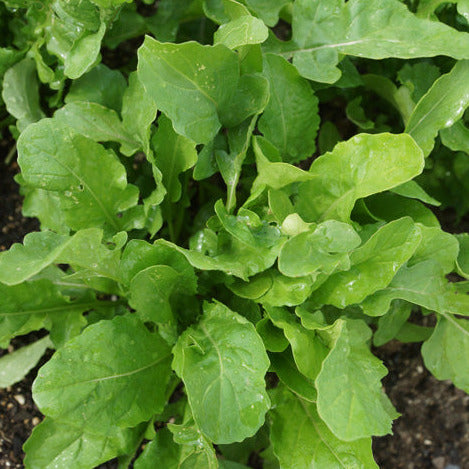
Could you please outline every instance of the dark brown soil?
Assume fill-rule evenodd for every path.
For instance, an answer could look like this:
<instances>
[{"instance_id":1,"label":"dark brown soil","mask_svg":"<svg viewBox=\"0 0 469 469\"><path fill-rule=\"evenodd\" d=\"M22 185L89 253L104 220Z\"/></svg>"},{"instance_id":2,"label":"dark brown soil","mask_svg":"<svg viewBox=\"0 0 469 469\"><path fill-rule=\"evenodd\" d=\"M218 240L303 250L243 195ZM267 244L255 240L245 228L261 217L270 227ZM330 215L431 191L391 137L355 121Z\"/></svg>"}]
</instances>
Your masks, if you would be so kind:
<instances>
[{"instance_id":1,"label":"dark brown soil","mask_svg":"<svg viewBox=\"0 0 469 469\"><path fill-rule=\"evenodd\" d=\"M424 368L420 353L420 346L415 344L403 344L391 342L377 352L389 370L389 374L384 380L386 391L396 408L402 415L394 424L394 435L374 439L374 450L376 461L381 469L446 469L469 469L469 395L456 388L449 382L438 381Z\"/></svg>"},{"instance_id":2,"label":"dark brown soil","mask_svg":"<svg viewBox=\"0 0 469 469\"><path fill-rule=\"evenodd\" d=\"M10 468L19 469L23 467L22 461L23 457L22 445L29 436L34 427L42 421L42 416L32 400L31 393L31 386L37 372L37 370L32 370L23 381L11 387L4 389L0 389L0 468ZM33 341L39 337L37 332L26 337L14 340L8 350L10 352L13 350ZM6 352L0 349L0 357Z\"/></svg>"},{"instance_id":3,"label":"dark brown soil","mask_svg":"<svg viewBox=\"0 0 469 469\"><path fill-rule=\"evenodd\" d=\"M392 343L378 350L378 354L390 371L384 382L388 394L396 407L404 415L394 424L394 435L375 439L374 450L376 459L381 469L469 469L469 396L449 383L436 381L424 368L418 346ZM23 468L22 445L32 430L41 421L41 415L31 399L30 388L38 369L31 371L23 381L10 388L0 390L0 468ZM2 159L9 149L0 143L0 251L8 248L12 243L21 241L25 234L38 229L37 221L21 217L21 198L18 193L18 187L12 178L18 170L16 163L5 166ZM38 336L15 339L12 347L19 347ZM118 466L113 462L100 467L112 468Z\"/></svg>"}]
</instances>

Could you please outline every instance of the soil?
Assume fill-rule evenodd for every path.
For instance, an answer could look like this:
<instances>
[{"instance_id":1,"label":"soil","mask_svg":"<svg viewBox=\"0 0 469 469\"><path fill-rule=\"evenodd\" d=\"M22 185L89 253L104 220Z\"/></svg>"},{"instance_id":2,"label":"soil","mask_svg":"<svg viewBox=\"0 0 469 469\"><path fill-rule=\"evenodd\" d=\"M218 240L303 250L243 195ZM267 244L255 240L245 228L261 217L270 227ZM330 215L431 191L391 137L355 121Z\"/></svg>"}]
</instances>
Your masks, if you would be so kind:
<instances>
[{"instance_id":1,"label":"soil","mask_svg":"<svg viewBox=\"0 0 469 469\"><path fill-rule=\"evenodd\" d=\"M396 408L402 415L394 424L394 435L375 439L373 446L376 461L381 469L469 469L469 395L456 388L448 381L438 381L425 369L420 353L420 346L416 344L403 344L393 341L374 352L383 360L390 372L383 382L387 393Z\"/></svg>"}]
</instances>

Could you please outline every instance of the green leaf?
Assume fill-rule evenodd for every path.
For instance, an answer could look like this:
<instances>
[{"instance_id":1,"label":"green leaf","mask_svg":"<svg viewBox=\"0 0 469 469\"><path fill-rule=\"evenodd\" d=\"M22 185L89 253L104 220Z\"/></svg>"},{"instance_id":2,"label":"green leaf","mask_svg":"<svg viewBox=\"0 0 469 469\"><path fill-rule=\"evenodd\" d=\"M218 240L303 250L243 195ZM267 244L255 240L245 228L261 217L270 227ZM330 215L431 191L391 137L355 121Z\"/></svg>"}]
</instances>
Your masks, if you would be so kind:
<instances>
[{"instance_id":1,"label":"green leaf","mask_svg":"<svg viewBox=\"0 0 469 469\"><path fill-rule=\"evenodd\" d=\"M121 121L117 113L113 110L96 103L83 101L71 102L54 113L54 120L71 128L80 134L97 142L103 142L112 141L120 143L124 149L130 148L131 149L139 148L139 144L127 130Z\"/></svg>"},{"instance_id":2,"label":"green leaf","mask_svg":"<svg viewBox=\"0 0 469 469\"><path fill-rule=\"evenodd\" d=\"M350 267L349 252L362 244L359 236L350 225L333 220L329 220L318 225L315 229L303 232L291 238L283 245L279 255L278 268L284 275L296 277L323 272L329 275L339 268L346 270Z\"/></svg>"},{"instance_id":3,"label":"green leaf","mask_svg":"<svg viewBox=\"0 0 469 469\"><path fill-rule=\"evenodd\" d=\"M254 434L264 422L265 414L271 405L265 389L264 376L270 364L262 342L253 325L241 316L231 311L222 304L206 304L201 322L186 330L180 337L173 351L174 355L173 366L178 375L183 379L194 418L203 433L216 443L224 444L240 441Z\"/></svg>"},{"instance_id":4,"label":"green leaf","mask_svg":"<svg viewBox=\"0 0 469 469\"><path fill-rule=\"evenodd\" d=\"M264 343L266 349L270 352L282 352L289 346L289 342L285 337L281 329L273 325L273 324L268 318L264 318L256 324L256 330L261 337Z\"/></svg>"},{"instance_id":5,"label":"green leaf","mask_svg":"<svg viewBox=\"0 0 469 469\"><path fill-rule=\"evenodd\" d=\"M243 128L243 122L251 116L259 114L263 111L267 104L270 96L269 89L269 82L265 77L259 74L245 74L240 77L237 89L230 102L223 109L220 116L220 120L225 127L232 128L238 126L238 128Z\"/></svg>"},{"instance_id":6,"label":"green leaf","mask_svg":"<svg viewBox=\"0 0 469 469\"><path fill-rule=\"evenodd\" d=\"M445 274L448 274L454 270L459 250L459 243L455 236L445 232L437 227L433 227L419 226L422 236L422 240L408 264L410 266L426 261L433 261L438 262L440 267Z\"/></svg>"},{"instance_id":7,"label":"green leaf","mask_svg":"<svg viewBox=\"0 0 469 469\"><path fill-rule=\"evenodd\" d=\"M46 319L57 316L78 315L99 305L99 301L92 301L88 298L72 301L67 297L61 294L59 289L46 279L42 279L32 282L27 282L14 286L7 286L0 284L0 347L7 347L11 338L44 328Z\"/></svg>"},{"instance_id":8,"label":"green leaf","mask_svg":"<svg viewBox=\"0 0 469 469\"><path fill-rule=\"evenodd\" d=\"M236 281L228 286L235 294L244 298L249 298L254 299L259 303L272 306L293 306L301 304L310 296L313 285L313 277L309 276L292 278L281 275L277 270L269 270L250 279L249 282Z\"/></svg>"},{"instance_id":9,"label":"green leaf","mask_svg":"<svg viewBox=\"0 0 469 469\"><path fill-rule=\"evenodd\" d=\"M298 199L295 206L301 217L306 221L320 221L331 218L343 221L348 221L351 211L357 199L390 189L412 179L422 171L424 160L422 152L413 139L404 134L398 135L384 133L375 135L365 134L360 134L347 141L337 144L333 151L318 158L313 162L309 171L312 181L301 184L298 190Z\"/></svg>"},{"instance_id":10,"label":"green leaf","mask_svg":"<svg viewBox=\"0 0 469 469\"><path fill-rule=\"evenodd\" d=\"M60 208L60 198L56 193L41 189L33 188L26 186L25 180L18 180L24 197L22 211L24 217L35 217L39 218L41 230L51 230L59 234L67 235L70 231L65 221L64 216Z\"/></svg>"},{"instance_id":11,"label":"green leaf","mask_svg":"<svg viewBox=\"0 0 469 469\"><path fill-rule=\"evenodd\" d=\"M238 18L250 15L249 14L249 10L241 3L236 0L204 0L203 9L207 17L217 24L227 23Z\"/></svg>"},{"instance_id":12,"label":"green leaf","mask_svg":"<svg viewBox=\"0 0 469 469\"><path fill-rule=\"evenodd\" d=\"M181 453L184 454L184 460L180 462L188 467L203 467L209 469L218 469L218 464L216 454L211 442L204 436L192 419L186 419L182 425L169 424L168 427L173 434L174 441L178 444L183 446Z\"/></svg>"},{"instance_id":13,"label":"green leaf","mask_svg":"<svg viewBox=\"0 0 469 469\"><path fill-rule=\"evenodd\" d=\"M401 115L404 124L407 123L414 108L415 104L411 97L410 90L406 87L397 88L393 81L384 76L370 73L362 76L363 81L366 88L372 91L392 105Z\"/></svg>"},{"instance_id":14,"label":"green leaf","mask_svg":"<svg viewBox=\"0 0 469 469\"><path fill-rule=\"evenodd\" d=\"M317 406L319 415L336 437L345 441L351 441L372 436L379 436L391 433L392 421L399 415L395 410L387 397L382 390L381 379L387 374L387 370L380 360L372 354L367 343L373 333L363 321L357 320L338 320L330 333L333 345L329 354L325 359L320 373L316 380L318 395Z\"/></svg>"},{"instance_id":15,"label":"green leaf","mask_svg":"<svg viewBox=\"0 0 469 469\"><path fill-rule=\"evenodd\" d=\"M469 296L460 294L446 280L442 266L435 260L426 260L410 267L403 266L386 289L377 292L365 300L361 305L365 314L372 316L381 316L388 310L392 299L402 299L421 306L429 310L441 313L459 314L466 315L469 305Z\"/></svg>"},{"instance_id":16,"label":"green leaf","mask_svg":"<svg viewBox=\"0 0 469 469\"><path fill-rule=\"evenodd\" d=\"M314 294L314 301L318 304L330 304L342 308L348 305L360 303L368 296L388 286L400 267L409 260L416 250L422 238L421 230L414 224L411 218L407 217L388 223L381 228L365 243L350 254L351 269L336 273L329 277Z\"/></svg>"},{"instance_id":17,"label":"green leaf","mask_svg":"<svg viewBox=\"0 0 469 469\"><path fill-rule=\"evenodd\" d=\"M105 150L102 146L62 125L56 119L44 119L38 123L29 126L23 133L18 142L18 160L22 170L22 174L28 186L54 191L60 195L61 206L68 226L74 230L91 227L105 227L117 232L124 228L127 221L126 217L119 218L118 214L136 205L138 201L138 188L127 183L125 169L111 150Z\"/></svg>"},{"instance_id":18,"label":"green leaf","mask_svg":"<svg viewBox=\"0 0 469 469\"><path fill-rule=\"evenodd\" d=\"M128 429L122 429L118 427L98 428L91 429L80 422L65 422L46 418L34 429L32 434L24 445L26 455L25 464L26 469L53 469L60 467L91 468L123 454L133 451L142 437L143 429L139 427Z\"/></svg>"},{"instance_id":19,"label":"green leaf","mask_svg":"<svg viewBox=\"0 0 469 469\"><path fill-rule=\"evenodd\" d=\"M0 388L4 388L12 385L22 380L27 375L29 371L35 367L47 349L52 346L49 335L35 342L20 348L1 357L0 360Z\"/></svg>"},{"instance_id":20,"label":"green leaf","mask_svg":"<svg viewBox=\"0 0 469 469\"><path fill-rule=\"evenodd\" d=\"M435 377L441 380L445 380L449 379L458 387L464 390L466 393L469 392L469 373L467 361L462 357L467 357L469 353L469 324L467 320L454 318L448 315L438 317L437 325L432 335L422 346L422 354L425 365Z\"/></svg>"},{"instance_id":21,"label":"green leaf","mask_svg":"<svg viewBox=\"0 0 469 469\"><path fill-rule=\"evenodd\" d=\"M92 228L80 231L72 236L62 236L49 231L41 232L32 232L25 236L23 244L14 244L9 250L0 254L0 281L8 285L15 285L26 281L52 264L67 264L97 272L100 276L117 279L117 271L119 256L119 251L111 251L102 246L102 230Z\"/></svg>"},{"instance_id":22,"label":"green leaf","mask_svg":"<svg viewBox=\"0 0 469 469\"><path fill-rule=\"evenodd\" d=\"M4 47L0 47L0 79L4 75L7 70L24 57L24 52L17 51L11 48Z\"/></svg>"},{"instance_id":23,"label":"green leaf","mask_svg":"<svg viewBox=\"0 0 469 469\"><path fill-rule=\"evenodd\" d=\"M433 212L419 201L400 196L391 192L379 193L367 198L364 202L366 209L372 216L375 221L392 221L409 215L416 223L420 223L425 226L440 228L440 224Z\"/></svg>"},{"instance_id":24,"label":"green leaf","mask_svg":"<svg viewBox=\"0 0 469 469\"><path fill-rule=\"evenodd\" d=\"M216 213L223 227L218 236L219 240L210 251L210 256L205 255L204 243L200 242L196 244L197 248L189 251L177 246L174 247L185 255L189 262L195 267L202 270L221 270L244 279L263 271L272 266L277 258L281 246L285 238L281 234L278 228L263 221L253 212L243 209L238 212L238 216L229 215L222 203L218 201L215 205ZM215 233L205 230L217 239Z\"/></svg>"},{"instance_id":25,"label":"green leaf","mask_svg":"<svg viewBox=\"0 0 469 469\"><path fill-rule=\"evenodd\" d=\"M39 102L39 94L35 63L32 59L26 58L7 70L4 76L3 82L2 97L9 113L17 119L17 127L20 132L24 130L29 124L36 122L45 117Z\"/></svg>"},{"instance_id":26,"label":"green leaf","mask_svg":"<svg viewBox=\"0 0 469 469\"><path fill-rule=\"evenodd\" d=\"M86 35L75 41L69 52L64 59L64 73L68 78L77 79L91 69L98 57L101 47L101 42L106 31L106 24L103 22L96 33L93 33Z\"/></svg>"},{"instance_id":27,"label":"green leaf","mask_svg":"<svg viewBox=\"0 0 469 469\"><path fill-rule=\"evenodd\" d=\"M269 50L276 49L285 57L293 57L293 63L304 77L320 82L333 83L340 78L340 71L336 66L339 61L339 55L348 55L374 59L393 57L405 59L445 55L458 59L468 58L469 34L457 31L442 23L418 18L408 10L406 5L396 0L352 0L345 3L343 0L321 0L314 2L307 0L295 1L293 12L293 38L291 42L270 45Z\"/></svg>"},{"instance_id":28,"label":"green leaf","mask_svg":"<svg viewBox=\"0 0 469 469\"><path fill-rule=\"evenodd\" d=\"M433 148L435 139L439 130L450 127L460 118L469 104L469 90L466 79L469 69L469 61L459 61L449 73L440 77L418 103L413 112L406 127L406 132L410 134L423 150L426 157L430 153Z\"/></svg>"},{"instance_id":29,"label":"green leaf","mask_svg":"<svg viewBox=\"0 0 469 469\"><path fill-rule=\"evenodd\" d=\"M430 88L440 75L440 71L437 66L426 62L412 64L406 63L398 73L398 78L401 83L408 88L411 93L414 102L418 102Z\"/></svg>"},{"instance_id":30,"label":"green leaf","mask_svg":"<svg viewBox=\"0 0 469 469\"><path fill-rule=\"evenodd\" d=\"M117 70L112 70L103 64L99 64L90 71L81 77L73 81L69 91L65 98L66 103L81 101L96 103L119 112L120 111L124 92L126 85L125 79L121 72Z\"/></svg>"},{"instance_id":31,"label":"green leaf","mask_svg":"<svg viewBox=\"0 0 469 469\"><path fill-rule=\"evenodd\" d=\"M303 326L295 315L282 308L277 308L267 307L266 310L269 317L275 326L282 329L291 346L294 359L299 371L308 378L314 381L321 370L322 364L329 352L329 350L315 330L308 329Z\"/></svg>"},{"instance_id":32,"label":"green leaf","mask_svg":"<svg viewBox=\"0 0 469 469\"><path fill-rule=\"evenodd\" d=\"M33 385L34 400L45 415L72 423L80 423L91 429L98 429L102 431L118 426L134 426L148 419L154 414L162 411L166 402L165 389L170 376L170 349L158 335L150 333L142 323L133 316L128 315L115 318L111 321L102 321L90 326L80 335L71 340L55 353L51 360L42 367Z\"/></svg>"},{"instance_id":33,"label":"green leaf","mask_svg":"<svg viewBox=\"0 0 469 469\"><path fill-rule=\"evenodd\" d=\"M455 123L450 127L448 127L441 129L439 134L441 138L442 143L448 148L454 151L461 151L469 154L469 129L465 125L462 119Z\"/></svg>"},{"instance_id":34,"label":"green leaf","mask_svg":"<svg viewBox=\"0 0 469 469\"><path fill-rule=\"evenodd\" d=\"M194 0L161 0L158 6L156 13L151 17L146 18L146 23L149 30L156 39L163 42L174 42L180 26L180 22L188 15L190 7L194 4Z\"/></svg>"},{"instance_id":35,"label":"green leaf","mask_svg":"<svg viewBox=\"0 0 469 469\"><path fill-rule=\"evenodd\" d=\"M150 130L152 122L154 121L157 113L156 105L143 86L140 80L137 72L132 72L129 76L129 83L128 87L123 94L122 101L122 122L124 127L134 138L140 142L140 146L148 156L150 152ZM125 149L125 154L132 153L133 148Z\"/></svg>"},{"instance_id":36,"label":"green leaf","mask_svg":"<svg viewBox=\"0 0 469 469\"><path fill-rule=\"evenodd\" d=\"M126 3L130 3L131 0L91 0L92 2L93 3L99 6L104 8L108 8L121 5L121 4Z\"/></svg>"},{"instance_id":37,"label":"green leaf","mask_svg":"<svg viewBox=\"0 0 469 469\"><path fill-rule=\"evenodd\" d=\"M231 49L237 49L243 46L251 44L259 44L265 41L268 36L268 29L262 21L249 15L240 17L220 26L214 35L214 44L222 44Z\"/></svg>"},{"instance_id":38,"label":"green leaf","mask_svg":"<svg viewBox=\"0 0 469 469\"><path fill-rule=\"evenodd\" d=\"M230 101L237 87L239 76L238 56L223 45L203 46L194 42L179 44L161 43L147 36L139 51L138 71L141 82L158 107L170 118L176 132L198 143L207 143L214 138L221 126L218 114Z\"/></svg>"},{"instance_id":39,"label":"green leaf","mask_svg":"<svg viewBox=\"0 0 469 469\"><path fill-rule=\"evenodd\" d=\"M328 428L319 416L315 404L309 402L280 387L275 391L274 398L275 406L271 413L272 424L270 434L274 452L278 458L282 467L294 469L313 468L343 469L358 468L378 468L373 458L371 446L371 438L362 438L352 442L344 442L337 438Z\"/></svg>"},{"instance_id":40,"label":"green leaf","mask_svg":"<svg viewBox=\"0 0 469 469\"><path fill-rule=\"evenodd\" d=\"M264 21L265 24L272 27L276 25L278 21L280 12L282 8L290 3L290 0L245 0L245 2L249 8L251 10Z\"/></svg>"},{"instance_id":41,"label":"green leaf","mask_svg":"<svg viewBox=\"0 0 469 469\"><path fill-rule=\"evenodd\" d=\"M253 148L256 158L257 172L257 176L253 184L251 192L251 199L255 199L268 187L274 189L281 189L291 184L304 181L310 181L314 179L313 175L291 164L281 162L280 155L276 147L272 145L269 141L261 137L253 136Z\"/></svg>"},{"instance_id":42,"label":"green leaf","mask_svg":"<svg viewBox=\"0 0 469 469\"><path fill-rule=\"evenodd\" d=\"M140 272L150 267L157 265L165 265L171 267L184 276L188 288L195 288L195 277L192 268L186 259L184 255L180 253L176 247L162 239L158 240L152 245L142 240L137 240L133 239L127 244L122 256L120 267L120 276L121 282L128 286L133 278Z\"/></svg>"},{"instance_id":43,"label":"green leaf","mask_svg":"<svg viewBox=\"0 0 469 469\"><path fill-rule=\"evenodd\" d=\"M325 121L321 123L318 138L318 147L320 154L332 151L336 144L340 142L341 136L335 124L329 121Z\"/></svg>"},{"instance_id":44,"label":"green leaf","mask_svg":"<svg viewBox=\"0 0 469 469\"><path fill-rule=\"evenodd\" d=\"M316 402L317 398L317 394L314 382L315 381L308 378L299 371L292 354L292 350L288 349L282 353L272 353L268 355L271 362L271 370L276 373L280 381L288 387L295 394L309 402Z\"/></svg>"},{"instance_id":45,"label":"green leaf","mask_svg":"<svg viewBox=\"0 0 469 469\"><path fill-rule=\"evenodd\" d=\"M318 106L318 101L307 80L301 77L293 66L281 57L268 53L264 58L264 73L270 83L270 100L264 112L259 121L259 129L269 141L279 149L284 161L295 162L312 155L315 150L315 139L319 127Z\"/></svg>"},{"instance_id":46,"label":"green leaf","mask_svg":"<svg viewBox=\"0 0 469 469\"><path fill-rule=\"evenodd\" d=\"M459 0L421 0L419 3L416 14L420 17L425 18L431 18L434 12L441 4L446 3L457 3Z\"/></svg>"},{"instance_id":47,"label":"green leaf","mask_svg":"<svg viewBox=\"0 0 469 469\"><path fill-rule=\"evenodd\" d=\"M465 278L469 278L469 234L463 233L455 236L457 240L459 245L459 251L457 259L457 272Z\"/></svg>"},{"instance_id":48,"label":"green leaf","mask_svg":"<svg viewBox=\"0 0 469 469\"><path fill-rule=\"evenodd\" d=\"M156 265L145 269L138 273L132 280L130 286L130 298L129 302L130 306L136 310L138 316L144 321L152 321L159 325L160 335L174 345L177 338L177 319L172 309L171 300L173 296L190 295L195 295L197 283L195 275L192 269L184 271L179 271L167 265Z\"/></svg>"},{"instance_id":49,"label":"green leaf","mask_svg":"<svg viewBox=\"0 0 469 469\"><path fill-rule=\"evenodd\" d=\"M162 239L161 242L183 254L190 264L197 269L204 271L209 271L218 270L240 278L246 280L251 275L253 275L269 267L265 265L265 261L260 257L252 260L253 251L249 250L239 242L228 240L224 237L223 241L224 247L213 255L207 255L203 252L196 250L188 250ZM212 232L216 239L216 234Z\"/></svg>"},{"instance_id":50,"label":"green leaf","mask_svg":"<svg viewBox=\"0 0 469 469\"><path fill-rule=\"evenodd\" d=\"M384 315L379 318L377 329L373 337L373 344L377 347L381 346L388 342L398 335L400 330L410 316L412 308L412 304L401 300L394 300L391 304L389 311Z\"/></svg>"},{"instance_id":51,"label":"green leaf","mask_svg":"<svg viewBox=\"0 0 469 469\"><path fill-rule=\"evenodd\" d=\"M346 107L346 115L349 120L362 130L370 130L375 128L375 123L367 118L364 110L361 104L362 100L362 96L358 96L349 102Z\"/></svg>"},{"instance_id":52,"label":"green leaf","mask_svg":"<svg viewBox=\"0 0 469 469\"><path fill-rule=\"evenodd\" d=\"M195 428L188 427L183 425L171 425L170 428L164 428L158 431L156 437L145 448L142 454L135 462L135 469L153 469L156 465L160 465L166 469L187 469L201 467L209 469L214 469L218 468L217 460L213 448L209 449L205 437Z\"/></svg>"},{"instance_id":53,"label":"green leaf","mask_svg":"<svg viewBox=\"0 0 469 469\"><path fill-rule=\"evenodd\" d=\"M155 153L155 161L158 168L162 172L163 183L167 191L167 197L170 202L177 202L181 196L181 184L178 177L185 171L194 166L197 161L197 152L195 147L195 143L185 137L178 134L174 131L171 121L166 116L162 115L158 120L158 129L152 139L152 147Z\"/></svg>"},{"instance_id":54,"label":"green leaf","mask_svg":"<svg viewBox=\"0 0 469 469\"><path fill-rule=\"evenodd\" d=\"M391 192L405 197L419 200L427 204L440 207L441 203L433 198L425 192L419 184L413 180L411 180L392 189L391 188Z\"/></svg>"}]
</instances>

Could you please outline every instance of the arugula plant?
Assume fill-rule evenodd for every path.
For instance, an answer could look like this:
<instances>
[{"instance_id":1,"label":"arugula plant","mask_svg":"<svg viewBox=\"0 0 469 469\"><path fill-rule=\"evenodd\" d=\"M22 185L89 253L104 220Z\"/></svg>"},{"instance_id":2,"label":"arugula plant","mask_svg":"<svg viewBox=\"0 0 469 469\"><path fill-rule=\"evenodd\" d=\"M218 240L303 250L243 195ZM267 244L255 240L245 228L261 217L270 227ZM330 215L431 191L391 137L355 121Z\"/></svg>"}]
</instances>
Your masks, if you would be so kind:
<instances>
[{"instance_id":1,"label":"arugula plant","mask_svg":"<svg viewBox=\"0 0 469 469\"><path fill-rule=\"evenodd\" d=\"M91 468L116 457L124 469L135 459L134 468L247 468L253 452L266 468L377 468L371 449L372 436L388 435L398 414L383 391L381 381L388 371L371 350L392 340L421 343L424 362L433 375L469 392L469 296L469 235L445 233L438 220L439 206L462 216L468 211L469 134L464 113L469 104L469 5L468 1L330 0L169 0L137 2L117 0L0 0L0 22L5 33L0 40L1 126L16 138L24 215L38 218L42 228L0 255L0 346L6 348L13 338L35 331L48 331L43 339L0 358L0 385L9 386L30 371L48 348L55 351L33 382L33 397L45 417L25 443L26 468Z\"/></svg>"}]
</instances>

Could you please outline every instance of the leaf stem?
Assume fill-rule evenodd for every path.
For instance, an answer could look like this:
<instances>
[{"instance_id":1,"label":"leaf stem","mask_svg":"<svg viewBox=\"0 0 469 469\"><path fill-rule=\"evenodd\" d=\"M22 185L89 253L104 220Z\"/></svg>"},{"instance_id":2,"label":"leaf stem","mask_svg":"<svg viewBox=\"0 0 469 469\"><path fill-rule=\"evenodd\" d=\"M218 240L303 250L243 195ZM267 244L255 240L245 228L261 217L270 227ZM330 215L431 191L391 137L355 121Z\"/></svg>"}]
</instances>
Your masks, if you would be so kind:
<instances>
[{"instance_id":1,"label":"leaf stem","mask_svg":"<svg viewBox=\"0 0 469 469\"><path fill-rule=\"evenodd\" d=\"M8 166L11 162L13 159L15 155L17 150L17 147L16 142L10 149L5 159L5 164Z\"/></svg>"}]
</instances>

